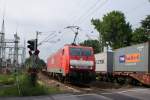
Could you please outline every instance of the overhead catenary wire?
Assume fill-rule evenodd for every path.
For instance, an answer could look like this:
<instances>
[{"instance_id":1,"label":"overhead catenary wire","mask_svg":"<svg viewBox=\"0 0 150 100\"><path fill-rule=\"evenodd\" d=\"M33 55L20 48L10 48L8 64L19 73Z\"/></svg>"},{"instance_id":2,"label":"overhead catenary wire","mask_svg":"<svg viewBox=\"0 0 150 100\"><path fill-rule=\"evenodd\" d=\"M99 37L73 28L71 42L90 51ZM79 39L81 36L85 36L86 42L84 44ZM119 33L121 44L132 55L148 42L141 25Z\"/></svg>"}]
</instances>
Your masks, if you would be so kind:
<instances>
[{"instance_id":1,"label":"overhead catenary wire","mask_svg":"<svg viewBox=\"0 0 150 100\"><path fill-rule=\"evenodd\" d=\"M128 12L124 12L127 13L129 15L131 14L130 18L132 16L133 17L132 14L135 13L136 10L139 9L140 7L143 7L143 5L145 4L145 2L141 3L133 7L133 8L130 9ZM82 25L88 22L86 21L87 19L84 20L84 21L80 21L80 22L83 22L81 23ZM98 10L94 13L90 15L92 15L95 16L96 12L99 12L99 10ZM105 1L104 3L106 3ZM134 26L133 24L132 26ZM107 0L106 0L107 1ZM88 18L88 17L87 17ZM85 21L86 21L86 22Z\"/></svg>"},{"instance_id":2,"label":"overhead catenary wire","mask_svg":"<svg viewBox=\"0 0 150 100\"><path fill-rule=\"evenodd\" d=\"M100 10L101 10L101 9L108 1L109 0L105 0L104 2L98 4L100 5L97 6L90 12L85 16L83 16L85 17L80 20L80 24L84 24L85 22L85 20L86 22L88 18L92 18L91 17L92 16ZM90 17L88 17L89 15Z\"/></svg>"},{"instance_id":3,"label":"overhead catenary wire","mask_svg":"<svg viewBox=\"0 0 150 100\"><path fill-rule=\"evenodd\" d=\"M141 2L143 3L140 3L132 8L127 12L125 13L130 14L134 14L138 8L139 9L141 6L142 8L144 4L145 6L145 2Z\"/></svg>"},{"instance_id":4,"label":"overhead catenary wire","mask_svg":"<svg viewBox=\"0 0 150 100\"><path fill-rule=\"evenodd\" d=\"M58 33L55 31L49 31L53 33L50 34L39 43L38 45L40 45L44 43L55 43L60 41L61 40L60 37L58 39L52 40L55 38L61 33L61 31L58 31L59 34L55 34Z\"/></svg>"},{"instance_id":5,"label":"overhead catenary wire","mask_svg":"<svg viewBox=\"0 0 150 100\"><path fill-rule=\"evenodd\" d=\"M85 16L84 14L88 13L90 11L98 4L99 1L100 3L100 0L96 0L98 1L94 2L94 4L87 9L85 13L84 11L84 13L83 15L78 17L79 18L74 21L78 20L82 20L80 19ZM73 22L73 26L76 26L74 24Z\"/></svg>"},{"instance_id":6,"label":"overhead catenary wire","mask_svg":"<svg viewBox=\"0 0 150 100\"><path fill-rule=\"evenodd\" d=\"M84 9L87 8L89 9L90 8L86 6L90 3L86 1L87 2L82 2L84 1L86 0L82 0L82 1L81 0L79 4L76 5L79 7L76 7L77 13L76 15L76 12L74 12L69 15L73 16L71 17L69 23L70 21L70 25L74 25L74 24L77 19L78 17L79 19L78 11L79 9L82 13L82 11L85 12L79 8L82 7L84 7ZM94 0L92 0L92 1L93 1ZM92 5L93 5L93 4L92 3ZM86 11L87 11L87 10L86 9Z\"/></svg>"},{"instance_id":7,"label":"overhead catenary wire","mask_svg":"<svg viewBox=\"0 0 150 100\"><path fill-rule=\"evenodd\" d=\"M81 19L89 12L98 4L99 1L100 3L100 0L98 0L91 6L89 7L91 8L89 8L80 16L75 20L71 23L74 23L80 20Z\"/></svg>"},{"instance_id":8,"label":"overhead catenary wire","mask_svg":"<svg viewBox=\"0 0 150 100\"><path fill-rule=\"evenodd\" d=\"M56 36L55 31L53 34L53 32L50 34L40 42L39 41L39 45L48 40L50 40L48 39L52 36L53 38L53 35Z\"/></svg>"},{"instance_id":9,"label":"overhead catenary wire","mask_svg":"<svg viewBox=\"0 0 150 100\"><path fill-rule=\"evenodd\" d=\"M87 20L88 16L90 16L90 13L92 16L92 13L96 13L98 11L94 11L104 6L107 2L107 0L103 1L105 2L99 3L101 1L99 0L97 1L91 6L90 7L88 10L79 17L78 18L78 19L73 22L77 21L75 22L81 22L79 23L80 25L81 26L85 20L86 18ZM84 18L85 18L85 19L84 20Z\"/></svg>"}]
</instances>

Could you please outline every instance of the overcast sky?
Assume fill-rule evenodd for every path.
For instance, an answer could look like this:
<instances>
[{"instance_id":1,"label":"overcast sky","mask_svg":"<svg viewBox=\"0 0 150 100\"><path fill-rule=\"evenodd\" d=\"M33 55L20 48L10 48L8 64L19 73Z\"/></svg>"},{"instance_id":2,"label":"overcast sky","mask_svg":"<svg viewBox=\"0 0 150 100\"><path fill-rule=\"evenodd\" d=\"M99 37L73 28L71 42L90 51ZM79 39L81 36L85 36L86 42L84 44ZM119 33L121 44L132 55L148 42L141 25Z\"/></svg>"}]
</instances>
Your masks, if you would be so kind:
<instances>
[{"instance_id":1,"label":"overcast sky","mask_svg":"<svg viewBox=\"0 0 150 100\"><path fill-rule=\"evenodd\" d=\"M63 29L66 27L70 25L77 25L81 27L81 31L79 31L79 36L76 42L80 42L86 39L88 39L86 35L88 34L90 37L95 38L99 35L98 34L94 29L90 22L91 18L102 18L104 14L106 14L113 10L117 10L121 11L125 14L126 18L126 20L132 24L133 28L139 27L141 20L145 18L147 16L146 15L150 14L150 2L147 1L149 0L0 0L0 23L2 23L2 18L4 14L5 16L5 22L6 38L13 38L13 34L17 31L21 39L21 43L22 45L24 39L26 40L33 39L35 36L35 32L38 31L43 32L39 37L39 42L46 38L49 35L49 41L51 41L51 43L44 43L39 47L41 52L40 53L40 57L46 60L48 56L49 55L54 52L65 44L68 43L72 43L74 34L71 30L67 29ZM60 39L60 41L55 43L58 39Z\"/></svg>"}]
</instances>

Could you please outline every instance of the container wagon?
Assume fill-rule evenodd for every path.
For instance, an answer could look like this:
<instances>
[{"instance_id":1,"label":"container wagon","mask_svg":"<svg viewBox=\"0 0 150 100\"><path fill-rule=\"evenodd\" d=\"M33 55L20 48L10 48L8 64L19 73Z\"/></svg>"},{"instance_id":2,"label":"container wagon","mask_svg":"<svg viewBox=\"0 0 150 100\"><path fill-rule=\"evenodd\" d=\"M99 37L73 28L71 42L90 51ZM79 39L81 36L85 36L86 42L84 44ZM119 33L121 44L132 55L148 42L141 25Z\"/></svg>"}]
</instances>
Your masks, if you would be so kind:
<instances>
[{"instance_id":1,"label":"container wagon","mask_svg":"<svg viewBox=\"0 0 150 100\"><path fill-rule=\"evenodd\" d=\"M61 49L59 50L48 58L47 61L47 71L51 76L60 80L61 81L65 81L79 83L88 83L94 80L95 78L95 60L93 51L92 47L79 46L73 45L66 45Z\"/></svg>"},{"instance_id":2,"label":"container wagon","mask_svg":"<svg viewBox=\"0 0 150 100\"><path fill-rule=\"evenodd\" d=\"M106 51L108 52L99 53L95 54L96 70L95 68L97 78L102 81L103 79L103 81L107 81L112 77L113 67L113 59L112 61L113 57L113 52Z\"/></svg>"},{"instance_id":3,"label":"container wagon","mask_svg":"<svg viewBox=\"0 0 150 100\"><path fill-rule=\"evenodd\" d=\"M128 78L137 80L144 84L149 85L150 85L150 42L146 42L146 43L139 44L118 49L114 51L114 62L113 73L114 77L124 77L124 79L128 79ZM136 81L133 82L136 83Z\"/></svg>"}]
</instances>

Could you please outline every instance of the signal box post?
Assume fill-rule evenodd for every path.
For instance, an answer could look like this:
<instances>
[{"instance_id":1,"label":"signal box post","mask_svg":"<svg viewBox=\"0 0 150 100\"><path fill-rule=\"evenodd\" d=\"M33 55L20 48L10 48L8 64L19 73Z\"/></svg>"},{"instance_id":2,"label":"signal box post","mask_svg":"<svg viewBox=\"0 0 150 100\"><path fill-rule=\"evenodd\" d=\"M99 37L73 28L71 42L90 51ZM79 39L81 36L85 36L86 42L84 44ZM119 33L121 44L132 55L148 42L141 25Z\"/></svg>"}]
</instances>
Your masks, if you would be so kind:
<instances>
[{"instance_id":1,"label":"signal box post","mask_svg":"<svg viewBox=\"0 0 150 100\"><path fill-rule=\"evenodd\" d=\"M31 84L34 86L36 85L36 82L38 70L37 65L39 52L40 52L37 48L37 39L33 39L35 40L29 40L27 41L28 45L27 47L29 48L29 52L30 58L32 62L29 67L28 70L28 72L30 79Z\"/></svg>"}]
</instances>

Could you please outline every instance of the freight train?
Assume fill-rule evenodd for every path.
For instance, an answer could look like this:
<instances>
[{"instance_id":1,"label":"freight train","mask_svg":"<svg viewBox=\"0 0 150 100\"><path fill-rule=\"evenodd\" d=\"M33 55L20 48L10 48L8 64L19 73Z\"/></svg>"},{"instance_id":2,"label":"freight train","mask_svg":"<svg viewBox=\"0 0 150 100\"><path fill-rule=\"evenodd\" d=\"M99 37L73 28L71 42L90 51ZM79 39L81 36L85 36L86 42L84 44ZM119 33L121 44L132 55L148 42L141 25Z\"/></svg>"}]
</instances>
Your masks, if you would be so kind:
<instances>
[{"instance_id":1,"label":"freight train","mask_svg":"<svg viewBox=\"0 0 150 100\"><path fill-rule=\"evenodd\" d=\"M150 86L150 42L145 42L147 43L144 43L136 45L126 47L114 50L115 51L108 52L108 51L106 52L95 54L96 66L96 74L98 79L100 80L113 82L114 81L122 84L129 83L133 84L135 85L140 83Z\"/></svg>"},{"instance_id":2,"label":"freight train","mask_svg":"<svg viewBox=\"0 0 150 100\"><path fill-rule=\"evenodd\" d=\"M88 83L94 80L95 80L95 59L92 47L88 47L75 45L65 45L64 47L60 49L55 53L49 56L47 60L47 66L46 70L50 76L56 78L61 81L64 82L84 83Z\"/></svg>"}]
</instances>

